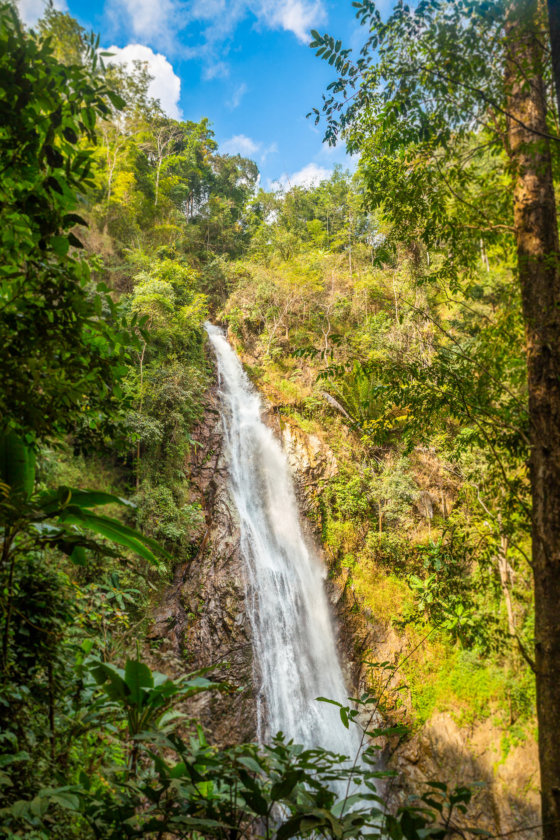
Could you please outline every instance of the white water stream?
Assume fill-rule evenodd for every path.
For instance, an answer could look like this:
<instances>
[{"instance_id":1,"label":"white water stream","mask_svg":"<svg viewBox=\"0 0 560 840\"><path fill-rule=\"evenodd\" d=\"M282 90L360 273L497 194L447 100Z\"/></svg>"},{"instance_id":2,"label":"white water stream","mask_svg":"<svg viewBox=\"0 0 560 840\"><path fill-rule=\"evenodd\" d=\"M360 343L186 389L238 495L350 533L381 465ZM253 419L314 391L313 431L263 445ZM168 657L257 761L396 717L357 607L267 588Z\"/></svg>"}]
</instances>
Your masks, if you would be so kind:
<instances>
[{"instance_id":1,"label":"white water stream","mask_svg":"<svg viewBox=\"0 0 560 840\"><path fill-rule=\"evenodd\" d=\"M207 323L206 328L217 357L220 393L232 492L240 518L241 546L248 573L248 608L259 684L257 688L258 738L264 742L280 730L288 738L307 747L322 747L354 758L359 748L359 736L356 727L343 728L336 706L315 700L319 695L347 704L347 694L337 652L333 627L324 587L325 569L303 536L294 489L286 457L277 439L261 419L261 401L221 329Z\"/></svg>"}]
</instances>

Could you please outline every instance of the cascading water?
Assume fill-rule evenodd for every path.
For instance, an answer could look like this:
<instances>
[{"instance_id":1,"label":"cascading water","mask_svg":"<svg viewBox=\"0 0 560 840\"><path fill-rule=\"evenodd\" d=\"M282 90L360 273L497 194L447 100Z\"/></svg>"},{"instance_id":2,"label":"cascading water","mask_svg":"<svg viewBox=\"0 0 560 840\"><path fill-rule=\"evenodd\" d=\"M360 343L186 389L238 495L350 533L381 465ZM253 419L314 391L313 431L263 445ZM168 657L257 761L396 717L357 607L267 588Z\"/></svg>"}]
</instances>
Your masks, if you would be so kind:
<instances>
[{"instance_id":1,"label":"cascading water","mask_svg":"<svg viewBox=\"0 0 560 840\"><path fill-rule=\"evenodd\" d=\"M347 695L337 654L334 633L323 583L324 569L304 539L294 490L286 457L273 433L262 421L259 395L251 385L235 353L218 327L208 324L206 328L217 358L225 437L228 450L231 490L239 514L242 551L248 571L248 608L259 675L257 700L258 736L262 742L281 730L287 738L308 747L320 747L354 758L359 750L359 736L354 726L348 730L343 727L336 707L315 700L319 695L346 704Z\"/></svg>"}]
</instances>

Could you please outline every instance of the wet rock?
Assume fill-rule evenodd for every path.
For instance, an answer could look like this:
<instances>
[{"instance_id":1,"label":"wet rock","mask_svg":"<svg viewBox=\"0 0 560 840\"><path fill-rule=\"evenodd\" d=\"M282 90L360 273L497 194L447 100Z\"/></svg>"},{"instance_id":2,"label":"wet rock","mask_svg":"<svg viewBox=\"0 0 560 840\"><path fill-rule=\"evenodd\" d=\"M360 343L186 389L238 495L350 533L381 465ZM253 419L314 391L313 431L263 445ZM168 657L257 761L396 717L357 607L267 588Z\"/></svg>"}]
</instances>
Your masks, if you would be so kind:
<instances>
[{"instance_id":1,"label":"wet rock","mask_svg":"<svg viewBox=\"0 0 560 840\"><path fill-rule=\"evenodd\" d=\"M433 519L434 513L434 501L430 493L426 491L420 491L415 502L415 506L420 514L420 515L429 520Z\"/></svg>"},{"instance_id":2,"label":"wet rock","mask_svg":"<svg viewBox=\"0 0 560 840\"><path fill-rule=\"evenodd\" d=\"M239 690L228 694L215 693L198 695L189 705L189 713L199 718L209 737L216 743L223 745L256 739L256 709L253 687L253 663L250 628L245 608L245 570L240 551L240 539L237 513L229 492L227 467L223 450L223 432L215 383L206 396L204 416L192 435L196 442L186 466L195 498L201 503L205 516L205 524L196 556L177 570L173 584L166 592L155 614L150 637L162 669L175 676L211 666L210 677L218 681L226 680Z\"/></svg>"},{"instance_id":3,"label":"wet rock","mask_svg":"<svg viewBox=\"0 0 560 840\"><path fill-rule=\"evenodd\" d=\"M287 418L279 418L278 431L285 452L295 481L297 495L303 513L316 522L319 514L318 491L327 481L335 475L338 469L336 459L332 451L317 435L307 434L294 422Z\"/></svg>"}]
</instances>

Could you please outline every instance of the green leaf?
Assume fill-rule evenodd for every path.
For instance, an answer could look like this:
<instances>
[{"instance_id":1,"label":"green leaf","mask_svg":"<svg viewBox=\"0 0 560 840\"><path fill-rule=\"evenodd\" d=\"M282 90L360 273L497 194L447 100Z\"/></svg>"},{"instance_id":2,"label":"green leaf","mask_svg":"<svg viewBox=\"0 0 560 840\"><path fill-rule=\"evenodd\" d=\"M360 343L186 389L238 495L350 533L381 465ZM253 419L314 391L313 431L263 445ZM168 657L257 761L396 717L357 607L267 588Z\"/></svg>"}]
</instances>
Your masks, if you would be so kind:
<instances>
[{"instance_id":1,"label":"green leaf","mask_svg":"<svg viewBox=\"0 0 560 840\"><path fill-rule=\"evenodd\" d=\"M82 242L77 238L73 232L69 232L67 237L70 245L76 248L82 249L84 246Z\"/></svg>"},{"instance_id":2,"label":"green leaf","mask_svg":"<svg viewBox=\"0 0 560 840\"><path fill-rule=\"evenodd\" d=\"M276 801L286 798L292 791L301 777L301 773L297 770L293 770L288 772L285 778L272 786L270 793L271 798Z\"/></svg>"},{"instance_id":3,"label":"green leaf","mask_svg":"<svg viewBox=\"0 0 560 840\"><path fill-rule=\"evenodd\" d=\"M69 213L64 215L63 220L63 225L66 227L74 225L79 225L83 226L88 227L87 221L81 216L75 213Z\"/></svg>"},{"instance_id":4,"label":"green leaf","mask_svg":"<svg viewBox=\"0 0 560 840\"><path fill-rule=\"evenodd\" d=\"M155 565L160 565L158 560L146 544L154 545L159 553L171 559L169 554L154 541L134 530L111 518L87 512L74 505L69 505L59 515L59 520L65 524L77 525L95 532L115 543L129 549Z\"/></svg>"},{"instance_id":5,"label":"green leaf","mask_svg":"<svg viewBox=\"0 0 560 840\"><path fill-rule=\"evenodd\" d=\"M50 176L46 179L45 183L48 188L61 195L63 195L63 190L58 180L54 176Z\"/></svg>"},{"instance_id":6,"label":"green leaf","mask_svg":"<svg viewBox=\"0 0 560 840\"><path fill-rule=\"evenodd\" d=\"M109 663L97 662L90 669L92 675L99 685L103 685L106 693L112 700L123 701L127 699L128 693L126 683L124 677L124 671ZM104 685L109 681L109 685Z\"/></svg>"},{"instance_id":7,"label":"green leaf","mask_svg":"<svg viewBox=\"0 0 560 840\"><path fill-rule=\"evenodd\" d=\"M301 814L291 818L278 829L276 836L276 840L289 840L287 839L296 836L301 832L307 832L314 829L318 829L324 825L325 821L321 816L313 814ZM329 823L329 828L333 827Z\"/></svg>"},{"instance_id":8,"label":"green leaf","mask_svg":"<svg viewBox=\"0 0 560 840\"><path fill-rule=\"evenodd\" d=\"M64 163L64 159L62 155L59 151L48 144L45 144L43 148L45 153L46 158L49 165L54 168L58 168L62 167Z\"/></svg>"},{"instance_id":9,"label":"green leaf","mask_svg":"<svg viewBox=\"0 0 560 840\"><path fill-rule=\"evenodd\" d=\"M76 545L73 549L70 555L70 559L73 564L79 566L87 566L87 557L86 552L83 546Z\"/></svg>"},{"instance_id":10,"label":"green leaf","mask_svg":"<svg viewBox=\"0 0 560 840\"><path fill-rule=\"evenodd\" d=\"M59 791L49 796L50 802L58 805L66 810L79 811L80 802L79 798L74 794L67 791Z\"/></svg>"},{"instance_id":11,"label":"green leaf","mask_svg":"<svg viewBox=\"0 0 560 840\"><path fill-rule=\"evenodd\" d=\"M66 256L68 252L69 246L69 242L67 236L55 236L50 239L52 249L57 256L62 257Z\"/></svg>"},{"instance_id":12,"label":"green leaf","mask_svg":"<svg viewBox=\"0 0 560 840\"><path fill-rule=\"evenodd\" d=\"M243 790L243 797L247 803L258 816L265 816L268 814L269 806L266 800L258 791L252 790Z\"/></svg>"},{"instance_id":13,"label":"green leaf","mask_svg":"<svg viewBox=\"0 0 560 840\"><path fill-rule=\"evenodd\" d=\"M64 489L69 491L71 495L70 498L71 503L76 505L81 508L90 508L96 506L111 504L117 504L135 509L136 505L123 497L119 497L107 492L94 490L83 490L69 487Z\"/></svg>"},{"instance_id":14,"label":"green leaf","mask_svg":"<svg viewBox=\"0 0 560 840\"><path fill-rule=\"evenodd\" d=\"M136 705L140 705L144 694L143 689L153 687L154 682L151 670L146 664L137 660L127 660L125 668L125 681L130 693L130 701Z\"/></svg>"},{"instance_id":15,"label":"green leaf","mask_svg":"<svg viewBox=\"0 0 560 840\"><path fill-rule=\"evenodd\" d=\"M253 772L260 774L262 773L262 768L255 759L249 756L242 756L237 760L243 765Z\"/></svg>"},{"instance_id":16,"label":"green leaf","mask_svg":"<svg viewBox=\"0 0 560 840\"><path fill-rule=\"evenodd\" d=\"M62 131L63 135L67 141L74 144L78 142L78 136L74 130L70 127L65 127Z\"/></svg>"},{"instance_id":17,"label":"green leaf","mask_svg":"<svg viewBox=\"0 0 560 840\"><path fill-rule=\"evenodd\" d=\"M112 90L108 90L107 95L114 107L120 110L124 109L126 106L126 101L122 97Z\"/></svg>"},{"instance_id":18,"label":"green leaf","mask_svg":"<svg viewBox=\"0 0 560 840\"><path fill-rule=\"evenodd\" d=\"M171 779L178 779L183 777L187 775L186 765L185 762L179 762L169 769L168 774Z\"/></svg>"},{"instance_id":19,"label":"green leaf","mask_svg":"<svg viewBox=\"0 0 560 840\"><path fill-rule=\"evenodd\" d=\"M35 452L14 432L8 432L7 434L0 436L0 480L6 484L17 493L22 493L26 499L31 496L35 480Z\"/></svg>"}]
</instances>

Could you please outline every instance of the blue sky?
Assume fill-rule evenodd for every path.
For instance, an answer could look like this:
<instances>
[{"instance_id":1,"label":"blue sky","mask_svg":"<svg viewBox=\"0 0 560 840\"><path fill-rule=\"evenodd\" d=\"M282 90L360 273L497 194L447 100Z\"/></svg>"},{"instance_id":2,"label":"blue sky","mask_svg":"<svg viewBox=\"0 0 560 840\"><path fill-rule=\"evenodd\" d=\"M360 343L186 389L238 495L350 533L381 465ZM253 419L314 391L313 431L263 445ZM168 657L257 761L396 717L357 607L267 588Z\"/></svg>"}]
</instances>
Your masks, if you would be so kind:
<instances>
[{"instance_id":1,"label":"blue sky","mask_svg":"<svg viewBox=\"0 0 560 840\"><path fill-rule=\"evenodd\" d=\"M326 176L336 162L352 167L343 148L330 149L322 144L322 134L305 115L314 106L319 106L324 88L334 78L331 67L317 59L307 45L309 28L326 31L350 46L359 44L361 34L350 0L56 0L55 6L69 11L85 27L100 33L103 46L118 48L116 54L122 62L136 57L148 61L155 80L153 90L171 116L194 120L209 117L222 151L239 153L258 161L264 187L279 179L299 184ZM44 0L17 0L23 20L32 24L40 13Z\"/></svg>"}]
</instances>

